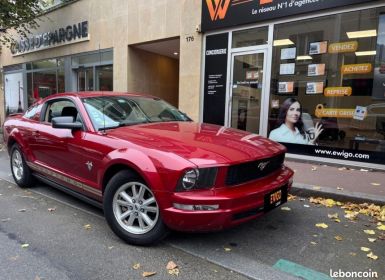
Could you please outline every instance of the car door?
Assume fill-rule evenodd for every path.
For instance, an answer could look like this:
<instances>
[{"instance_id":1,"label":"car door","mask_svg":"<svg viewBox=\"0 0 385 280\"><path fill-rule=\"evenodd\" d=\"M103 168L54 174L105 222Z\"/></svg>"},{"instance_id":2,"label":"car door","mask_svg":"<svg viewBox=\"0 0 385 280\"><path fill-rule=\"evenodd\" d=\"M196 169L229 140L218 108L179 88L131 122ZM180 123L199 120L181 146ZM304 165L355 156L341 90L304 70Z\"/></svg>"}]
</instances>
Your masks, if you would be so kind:
<instances>
[{"instance_id":1,"label":"car door","mask_svg":"<svg viewBox=\"0 0 385 280\"><path fill-rule=\"evenodd\" d=\"M95 171L101 160L102 156L97 147L91 144L87 136L87 130L85 126L81 129L72 129L52 128L52 118L60 116L73 116L73 120L83 122L83 118L76 102L70 99L60 98L49 101L45 107L39 128L36 133L34 147L34 151L36 162L45 173L53 179L77 191L91 193L97 195L102 193L97 189L97 175Z\"/></svg>"}]
</instances>

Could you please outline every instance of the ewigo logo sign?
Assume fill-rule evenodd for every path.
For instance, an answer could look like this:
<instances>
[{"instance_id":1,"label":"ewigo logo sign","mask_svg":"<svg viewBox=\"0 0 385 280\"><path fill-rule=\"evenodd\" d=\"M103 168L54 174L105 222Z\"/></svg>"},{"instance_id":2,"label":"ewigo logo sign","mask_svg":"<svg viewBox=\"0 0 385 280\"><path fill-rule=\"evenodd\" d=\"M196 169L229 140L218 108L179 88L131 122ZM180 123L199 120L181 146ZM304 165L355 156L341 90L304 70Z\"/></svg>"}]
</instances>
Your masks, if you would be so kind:
<instances>
[{"instance_id":1,"label":"ewigo logo sign","mask_svg":"<svg viewBox=\"0 0 385 280\"><path fill-rule=\"evenodd\" d=\"M245 4L254 0L206 0L206 2L210 16L211 20L213 21L224 19L231 3L232 6L241 4ZM268 4L273 2L273 0L259 0L259 4L261 5Z\"/></svg>"},{"instance_id":2,"label":"ewigo logo sign","mask_svg":"<svg viewBox=\"0 0 385 280\"><path fill-rule=\"evenodd\" d=\"M220 19L224 19L226 15L231 0L206 0L207 5L212 22L213 21Z\"/></svg>"}]
</instances>

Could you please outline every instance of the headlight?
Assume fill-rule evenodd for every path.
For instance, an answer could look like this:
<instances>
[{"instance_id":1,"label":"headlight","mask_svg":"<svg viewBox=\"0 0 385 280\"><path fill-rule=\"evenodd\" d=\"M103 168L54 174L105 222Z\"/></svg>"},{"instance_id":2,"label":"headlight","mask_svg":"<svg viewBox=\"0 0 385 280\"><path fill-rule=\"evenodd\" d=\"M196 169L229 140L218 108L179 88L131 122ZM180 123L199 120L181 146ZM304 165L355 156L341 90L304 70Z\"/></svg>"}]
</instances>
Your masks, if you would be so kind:
<instances>
[{"instance_id":1,"label":"headlight","mask_svg":"<svg viewBox=\"0 0 385 280\"><path fill-rule=\"evenodd\" d=\"M196 186L199 176L199 170L197 169L193 169L185 172L184 176L182 178L182 186L185 190L189 190Z\"/></svg>"},{"instance_id":2,"label":"headlight","mask_svg":"<svg viewBox=\"0 0 385 280\"><path fill-rule=\"evenodd\" d=\"M176 191L186 191L196 189L207 189L213 186L215 183L218 168L214 167L209 168L190 169L185 172L180 179L176 188Z\"/></svg>"}]
</instances>

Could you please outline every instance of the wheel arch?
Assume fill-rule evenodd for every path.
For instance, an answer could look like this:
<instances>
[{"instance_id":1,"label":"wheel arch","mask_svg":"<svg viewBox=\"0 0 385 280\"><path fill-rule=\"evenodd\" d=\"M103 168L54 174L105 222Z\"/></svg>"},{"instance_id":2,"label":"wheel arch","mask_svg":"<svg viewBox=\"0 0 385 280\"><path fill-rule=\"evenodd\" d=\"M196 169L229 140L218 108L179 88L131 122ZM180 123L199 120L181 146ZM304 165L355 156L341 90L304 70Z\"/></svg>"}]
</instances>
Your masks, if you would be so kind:
<instances>
[{"instance_id":1,"label":"wheel arch","mask_svg":"<svg viewBox=\"0 0 385 280\"><path fill-rule=\"evenodd\" d=\"M102 182L101 180L102 186L102 194L104 194L105 189L108 183L114 175L123 170L128 170L132 172L139 177L144 180L148 183L146 179L130 165L125 163L118 162L109 166L104 173L102 177Z\"/></svg>"}]
</instances>

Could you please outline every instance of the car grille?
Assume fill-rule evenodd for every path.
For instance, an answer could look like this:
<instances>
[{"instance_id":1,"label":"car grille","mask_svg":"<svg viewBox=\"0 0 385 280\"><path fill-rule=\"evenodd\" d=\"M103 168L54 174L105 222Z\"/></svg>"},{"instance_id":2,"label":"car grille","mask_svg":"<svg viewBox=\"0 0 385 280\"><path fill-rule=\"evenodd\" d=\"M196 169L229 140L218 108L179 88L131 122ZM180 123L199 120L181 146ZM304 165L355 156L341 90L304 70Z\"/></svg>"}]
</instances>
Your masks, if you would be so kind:
<instances>
[{"instance_id":1,"label":"car grille","mask_svg":"<svg viewBox=\"0 0 385 280\"><path fill-rule=\"evenodd\" d=\"M271 158L267 158L260 160L234 165L229 167L225 183L228 185L234 185L243 183L264 177L277 170L283 165L285 154L283 153Z\"/></svg>"}]
</instances>

